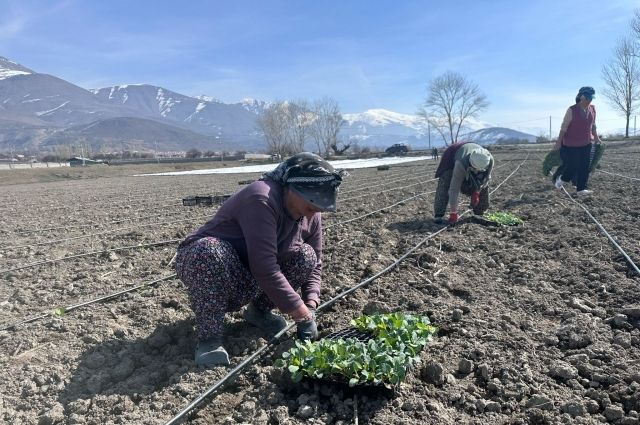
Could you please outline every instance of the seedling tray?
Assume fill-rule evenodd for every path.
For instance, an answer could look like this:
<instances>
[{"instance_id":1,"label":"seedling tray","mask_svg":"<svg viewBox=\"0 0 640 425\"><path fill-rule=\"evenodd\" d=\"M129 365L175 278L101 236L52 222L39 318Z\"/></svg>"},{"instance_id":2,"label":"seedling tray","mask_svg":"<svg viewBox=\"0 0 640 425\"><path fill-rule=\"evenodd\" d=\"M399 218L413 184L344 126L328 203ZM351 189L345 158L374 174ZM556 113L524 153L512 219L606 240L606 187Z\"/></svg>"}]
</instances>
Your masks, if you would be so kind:
<instances>
[{"instance_id":1,"label":"seedling tray","mask_svg":"<svg viewBox=\"0 0 640 425\"><path fill-rule=\"evenodd\" d=\"M208 206L213 205L213 198L210 196L195 196L197 205L199 205Z\"/></svg>"},{"instance_id":2,"label":"seedling tray","mask_svg":"<svg viewBox=\"0 0 640 425\"><path fill-rule=\"evenodd\" d=\"M287 367L293 381L297 382L304 378L346 384L352 387L380 387L393 388L405 379L413 362L417 360L419 353L437 330L429 321L427 317L408 315L401 313L389 313L362 316L351 321L352 327L335 332L316 341L296 341L295 346L282 354L282 358L274 363L278 367Z\"/></svg>"},{"instance_id":3,"label":"seedling tray","mask_svg":"<svg viewBox=\"0 0 640 425\"><path fill-rule=\"evenodd\" d=\"M182 203L183 201L183 206L193 206L197 205L197 201L195 196L191 196L193 197L189 197L183 198Z\"/></svg>"}]
</instances>

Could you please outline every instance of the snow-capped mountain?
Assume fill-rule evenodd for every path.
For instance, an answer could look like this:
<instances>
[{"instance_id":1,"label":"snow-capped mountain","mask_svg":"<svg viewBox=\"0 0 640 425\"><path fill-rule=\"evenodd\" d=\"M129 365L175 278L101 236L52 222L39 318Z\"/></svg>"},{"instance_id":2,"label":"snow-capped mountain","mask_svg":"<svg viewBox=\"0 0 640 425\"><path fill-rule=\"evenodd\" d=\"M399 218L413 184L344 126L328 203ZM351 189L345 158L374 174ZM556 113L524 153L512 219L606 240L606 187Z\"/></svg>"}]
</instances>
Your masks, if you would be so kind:
<instances>
[{"instance_id":1,"label":"snow-capped mountain","mask_svg":"<svg viewBox=\"0 0 640 425\"><path fill-rule=\"evenodd\" d=\"M31 74L35 73L31 70L7 59L3 57L0 57L0 80L7 78L16 76L21 75L25 75Z\"/></svg>"},{"instance_id":2,"label":"snow-capped mountain","mask_svg":"<svg viewBox=\"0 0 640 425\"><path fill-rule=\"evenodd\" d=\"M117 146L118 141L135 141L136 149L185 150L192 148L263 151L266 146L257 126L257 119L269 106L270 102L254 99L246 99L230 105L208 95L188 96L157 86L146 84L131 84L88 90L53 76L39 73L0 56L0 150L17 149L37 149L58 144L73 144L79 141L88 142L95 148ZM405 142L415 149L428 147L429 137L424 120L416 115L404 114L382 109L373 109L361 113L343 114L345 122L338 137L345 143L382 150L396 142ZM535 137L507 129L487 129L488 124L474 120L467 120L462 133L472 130L480 130L477 134L471 133L468 137L483 143L491 143L501 139L535 139ZM442 146L444 142L432 127L430 137L431 146Z\"/></svg>"},{"instance_id":3,"label":"snow-capped mountain","mask_svg":"<svg viewBox=\"0 0 640 425\"><path fill-rule=\"evenodd\" d=\"M161 87L144 84L124 85L91 90L97 97L105 101L133 108L144 116L204 134L229 137L233 135L244 140L247 135L255 135L255 123L256 115L248 110L241 104L226 104L208 96L191 97L174 92Z\"/></svg>"},{"instance_id":4,"label":"snow-capped mountain","mask_svg":"<svg viewBox=\"0 0 640 425\"><path fill-rule=\"evenodd\" d=\"M0 57L0 86L0 119L31 125L42 126L64 127L80 123L94 121L104 117L121 116L127 113L132 115L133 111L125 111L107 103L102 102L89 91L50 75L38 73L4 58Z\"/></svg>"},{"instance_id":5,"label":"snow-capped mountain","mask_svg":"<svg viewBox=\"0 0 640 425\"><path fill-rule=\"evenodd\" d=\"M362 146L385 148L394 143L403 142L408 144L414 149L422 149L430 146L444 146L444 141L434 128L431 128L431 133L429 138L427 123L424 118L416 115L404 114L382 109L373 109L360 113L343 115L345 122L341 134L347 143L356 143ZM467 118L460 133L488 128L489 124L473 118Z\"/></svg>"},{"instance_id":6,"label":"snow-capped mountain","mask_svg":"<svg viewBox=\"0 0 640 425\"><path fill-rule=\"evenodd\" d=\"M530 143L535 143L537 137L534 135L502 127L491 127L482 129L466 134L461 137L461 140L470 141L480 144L513 143L519 143L523 142Z\"/></svg>"}]
</instances>

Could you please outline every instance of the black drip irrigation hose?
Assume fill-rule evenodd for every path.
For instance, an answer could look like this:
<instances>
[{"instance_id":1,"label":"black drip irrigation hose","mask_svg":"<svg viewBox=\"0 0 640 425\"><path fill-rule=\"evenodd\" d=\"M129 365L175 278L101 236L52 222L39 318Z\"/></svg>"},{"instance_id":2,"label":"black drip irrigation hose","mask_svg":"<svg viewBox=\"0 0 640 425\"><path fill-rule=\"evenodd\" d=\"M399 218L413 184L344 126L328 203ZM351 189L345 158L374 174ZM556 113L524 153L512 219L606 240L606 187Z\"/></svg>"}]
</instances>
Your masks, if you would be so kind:
<instances>
[{"instance_id":1,"label":"black drip irrigation hose","mask_svg":"<svg viewBox=\"0 0 640 425\"><path fill-rule=\"evenodd\" d=\"M163 241L145 244L141 244L130 246L114 248L104 250L96 251L57 258L57 259L46 260L30 263L20 266L2 270L0 270L0 275L15 271L46 264L72 259L105 253L122 251L148 247L158 246L170 244L182 241L182 239L172 239Z\"/></svg>"},{"instance_id":2,"label":"black drip irrigation hose","mask_svg":"<svg viewBox=\"0 0 640 425\"><path fill-rule=\"evenodd\" d=\"M589 211L584 205L573 198L563 186L562 191L568 196L570 200L582 208L589 217L596 225L596 226L601 233L607 237L610 242L620 253L624 258L630 267L634 269L638 276L640 276L640 270L638 267L624 250L598 221Z\"/></svg>"},{"instance_id":3,"label":"black drip irrigation hose","mask_svg":"<svg viewBox=\"0 0 640 425\"><path fill-rule=\"evenodd\" d=\"M283 335L295 325L292 323L282 330L250 356L249 356L217 382L200 395L188 405L167 422L164 425L175 425L203 401L228 381L239 373L256 358L278 342ZM447 230L452 225L448 225L435 232L430 234L395 261L384 269L354 286L342 292L319 306L316 311L321 311L337 302L340 299L360 288L372 282L381 276L396 268L402 261L433 237ZM509 176L506 177L497 187L490 192L493 193L513 175L522 165L527 160L528 155ZM463 216L472 210L468 210L460 215Z\"/></svg>"},{"instance_id":4,"label":"black drip irrigation hose","mask_svg":"<svg viewBox=\"0 0 640 425\"><path fill-rule=\"evenodd\" d=\"M127 289L123 290L88 301L60 308L60 313L61 315L84 306L108 300L115 297L138 290L138 289L152 286L158 283L176 278L176 273L163 277L150 282L146 282ZM15 330L18 326L34 322L52 316L59 315L55 312L59 309L57 308L50 312L46 313L26 319L0 327L0 331L9 330Z\"/></svg>"},{"instance_id":5,"label":"black drip irrigation hose","mask_svg":"<svg viewBox=\"0 0 640 425\"><path fill-rule=\"evenodd\" d=\"M208 215L193 218L170 221L157 222L145 224L140 224L133 226L129 226L95 233L79 236L34 243L21 245L13 245L0 247L0 251L4 251L12 249L18 249L31 247L48 245L81 239L84 239L107 234L113 235L116 232L144 227L156 226L188 222L199 220L209 217L209 213Z\"/></svg>"}]
</instances>

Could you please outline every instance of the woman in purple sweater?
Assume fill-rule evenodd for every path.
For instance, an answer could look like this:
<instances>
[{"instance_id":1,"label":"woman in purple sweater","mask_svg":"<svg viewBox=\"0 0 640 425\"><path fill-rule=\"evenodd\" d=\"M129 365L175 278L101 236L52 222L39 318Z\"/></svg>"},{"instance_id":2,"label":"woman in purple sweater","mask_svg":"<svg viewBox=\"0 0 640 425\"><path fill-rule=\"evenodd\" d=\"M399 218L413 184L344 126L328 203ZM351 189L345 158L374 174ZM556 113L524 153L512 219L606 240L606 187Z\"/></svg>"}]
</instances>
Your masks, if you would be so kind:
<instances>
[{"instance_id":1,"label":"woman in purple sweater","mask_svg":"<svg viewBox=\"0 0 640 425\"><path fill-rule=\"evenodd\" d=\"M223 204L212 219L185 239L178 248L176 263L177 274L188 289L191 306L195 314L196 331L198 341L195 353L195 364L206 366L229 365L228 355L223 346L223 324L225 314L248 305L244 312L244 319L270 335L274 335L286 327L285 318L270 311L275 307L282 313L290 316L297 323L297 336L302 339L316 339L317 329L313 312L319 303L321 276L322 238L321 211L336 211L336 196L344 173L333 169L329 163L313 153L300 153L284 161L275 169L236 193Z\"/></svg>"}]
</instances>

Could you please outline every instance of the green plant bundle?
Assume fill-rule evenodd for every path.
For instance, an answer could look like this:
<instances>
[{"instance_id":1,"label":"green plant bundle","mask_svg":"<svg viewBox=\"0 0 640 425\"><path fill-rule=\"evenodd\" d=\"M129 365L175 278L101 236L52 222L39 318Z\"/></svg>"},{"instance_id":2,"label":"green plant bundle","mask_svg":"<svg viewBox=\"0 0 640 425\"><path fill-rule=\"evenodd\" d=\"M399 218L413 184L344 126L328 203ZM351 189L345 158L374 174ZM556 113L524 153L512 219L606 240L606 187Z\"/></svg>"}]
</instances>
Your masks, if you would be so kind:
<instances>
[{"instance_id":1,"label":"green plant bundle","mask_svg":"<svg viewBox=\"0 0 640 425\"><path fill-rule=\"evenodd\" d=\"M591 161L590 165L589 172L593 172L596 168L599 168L598 165L599 162L602 157L604 151L606 147L605 143L595 144L595 153L593 158Z\"/></svg>"},{"instance_id":2,"label":"green plant bundle","mask_svg":"<svg viewBox=\"0 0 640 425\"><path fill-rule=\"evenodd\" d=\"M430 324L428 318L396 313L359 317L351 322L359 331L372 333L373 338L365 342L354 339L324 339L316 342L306 341L296 341L295 346L285 353L274 364L278 367L287 367L293 381L298 382L304 377L334 379L348 381L350 386L367 383L380 384L397 384L405 378L409 366L414 362L423 347L438 329Z\"/></svg>"},{"instance_id":3,"label":"green plant bundle","mask_svg":"<svg viewBox=\"0 0 640 425\"><path fill-rule=\"evenodd\" d=\"M542 172L544 176L548 176L552 169L561 165L562 163L559 150L551 150L545 157L543 161L542 168Z\"/></svg>"},{"instance_id":4,"label":"green plant bundle","mask_svg":"<svg viewBox=\"0 0 640 425\"><path fill-rule=\"evenodd\" d=\"M507 226L512 226L519 225L523 223L522 219L513 214L506 212L495 212L485 215L486 219L494 222L500 225Z\"/></svg>"},{"instance_id":5,"label":"green plant bundle","mask_svg":"<svg viewBox=\"0 0 640 425\"><path fill-rule=\"evenodd\" d=\"M560 157L560 150L551 150L545 157L543 161L542 168L542 172L544 176L548 176L553 168L562 165L562 161ZM590 163L589 172L592 172L596 169L606 147L605 143L600 143L595 145L595 151L594 156Z\"/></svg>"}]
</instances>

